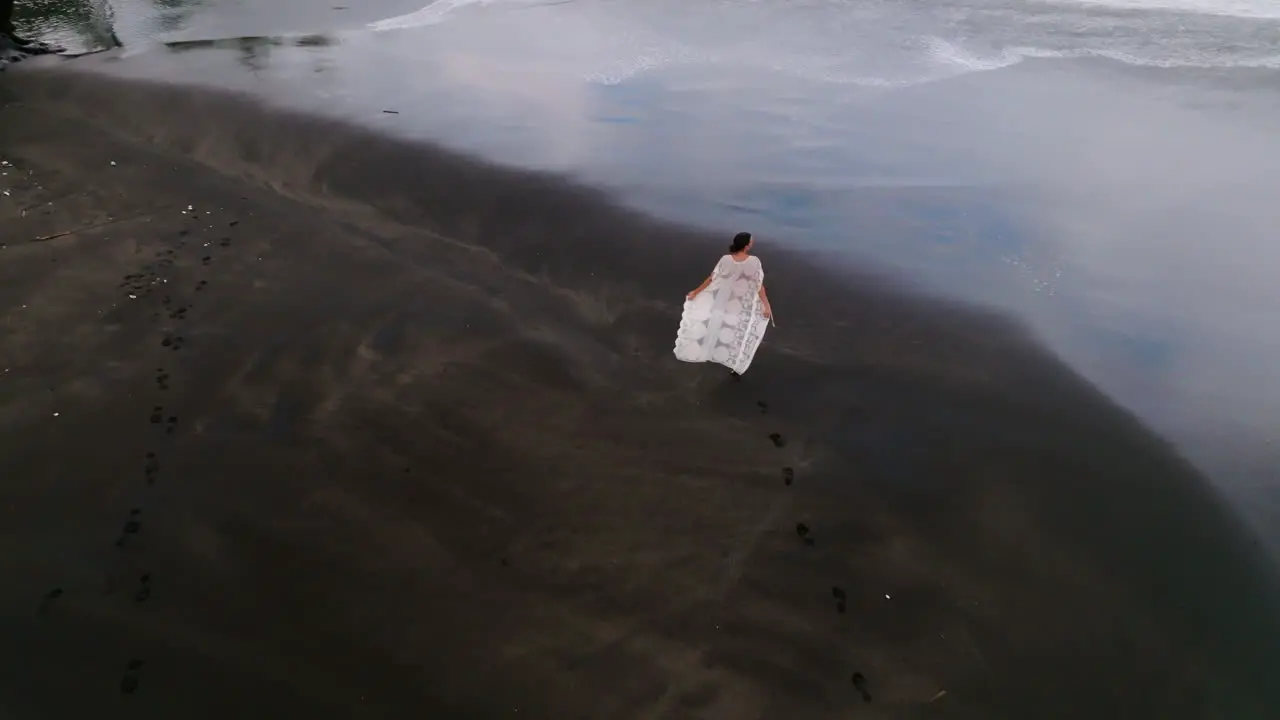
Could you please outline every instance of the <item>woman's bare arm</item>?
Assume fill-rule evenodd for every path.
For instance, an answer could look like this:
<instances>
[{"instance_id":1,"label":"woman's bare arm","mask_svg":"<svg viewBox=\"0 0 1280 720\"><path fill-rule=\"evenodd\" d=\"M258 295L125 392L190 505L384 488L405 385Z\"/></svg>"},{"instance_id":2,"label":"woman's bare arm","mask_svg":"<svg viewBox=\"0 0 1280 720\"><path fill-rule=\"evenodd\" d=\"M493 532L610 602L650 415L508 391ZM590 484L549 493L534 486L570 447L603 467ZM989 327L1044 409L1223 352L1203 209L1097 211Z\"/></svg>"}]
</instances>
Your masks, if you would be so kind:
<instances>
[{"instance_id":1,"label":"woman's bare arm","mask_svg":"<svg viewBox=\"0 0 1280 720\"><path fill-rule=\"evenodd\" d=\"M758 293L762 305L763 313L766 318L771 318L772 315L771 306L768 299L766 289L764 283L761 283Z\"/></svg>"},{"instance_id":2,"label":"woman's bare arm","mask_svg":"<svg viewBox=\"0 0 1280 720\"><path fill-rule=\"evenodd\" d=\"M708 287L714 279L715 274L714 272L706 278L699 286L687 295L687 298L691 300L694 298Z\"/></svg>"}]
</instances>

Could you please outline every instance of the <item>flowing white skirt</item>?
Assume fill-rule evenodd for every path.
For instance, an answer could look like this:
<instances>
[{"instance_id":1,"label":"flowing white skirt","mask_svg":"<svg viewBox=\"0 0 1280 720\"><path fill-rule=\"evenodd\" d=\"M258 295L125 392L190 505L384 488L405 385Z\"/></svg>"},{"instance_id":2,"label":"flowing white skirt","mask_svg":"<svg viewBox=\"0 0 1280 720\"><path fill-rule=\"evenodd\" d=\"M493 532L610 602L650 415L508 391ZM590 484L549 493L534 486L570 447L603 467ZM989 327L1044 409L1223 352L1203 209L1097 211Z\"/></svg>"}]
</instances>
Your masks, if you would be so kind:
<instances>
[{"instance_id":1,"label":"flowing white skirt","mask_svg":"<svg viewBox=\"0 0 1280 720\"><path fill-rule=\"evenodd\" d=\"M740 374L745 373L751 364L767 329L768 321L761 312L760 303L756 295L757 286L739 280L733 284L743 287L718 288L713 285L691 301L686 301L673 352L678 359L687 362L712 362L720 364Z\"/></svg>"}]
</instances>

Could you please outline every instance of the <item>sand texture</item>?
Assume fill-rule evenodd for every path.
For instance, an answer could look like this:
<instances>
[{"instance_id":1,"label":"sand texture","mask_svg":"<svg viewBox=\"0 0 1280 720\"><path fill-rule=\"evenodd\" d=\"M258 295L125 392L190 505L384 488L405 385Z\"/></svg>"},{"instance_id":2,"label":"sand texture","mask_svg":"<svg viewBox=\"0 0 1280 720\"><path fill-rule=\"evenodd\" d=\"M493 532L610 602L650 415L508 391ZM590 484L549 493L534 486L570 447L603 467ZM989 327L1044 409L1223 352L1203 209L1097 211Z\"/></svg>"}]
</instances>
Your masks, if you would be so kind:
<instances>
[{"instance_id":1,"label":"sand texture","mask_svg":"<svg viewBox=\"0 0 1280 720\"><path fill-rule=\"evenodd\" d=\"M1205 482L1167 446L1001 318L900 292L869 274L760 244L779 320L744 380L670 355L682 296L705 275L736 227L714 235L669 226L614 207L596 192L203 91L129 84L53 71L8 73L0 93L0 299L0 714L7 718L464 718L810 720L845 718L1277 718L1279 633L1274 572Z\"/></svg>"}]
</instances>

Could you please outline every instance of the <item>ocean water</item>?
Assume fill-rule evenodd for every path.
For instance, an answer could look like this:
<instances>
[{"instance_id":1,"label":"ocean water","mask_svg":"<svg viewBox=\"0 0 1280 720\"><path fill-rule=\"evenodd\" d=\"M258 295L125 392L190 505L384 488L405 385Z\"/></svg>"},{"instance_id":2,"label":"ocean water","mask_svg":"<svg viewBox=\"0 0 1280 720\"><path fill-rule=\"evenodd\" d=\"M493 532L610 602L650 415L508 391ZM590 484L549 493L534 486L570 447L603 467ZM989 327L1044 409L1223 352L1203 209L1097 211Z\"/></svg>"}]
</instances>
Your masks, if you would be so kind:
<instances>
[{"instance_id":1,"label":"ocean water","mask_svg":"<svg viewBox=\"0 0 1280 720\"><path fill-rule=\"evenodd\" d=\"M1279 550L1280 505L1280 332L1271 310L1278 306L1280 146L1274 135L1280 104L1280 1L1250 0L435 0L251 2L247 0L43 0L25 5L23 21L81 51L106 50L75 61L100 72L232 88L278 104L342 118L394 135L430 140L506 163L554 171L612 191L621 201L673 219L731 231L750 228L762 237L761 253L775 244L879 270L923 291L995 308L1021 321L1069 364L1171 441L1226 491Z\"/></svg>"}]
</instances>

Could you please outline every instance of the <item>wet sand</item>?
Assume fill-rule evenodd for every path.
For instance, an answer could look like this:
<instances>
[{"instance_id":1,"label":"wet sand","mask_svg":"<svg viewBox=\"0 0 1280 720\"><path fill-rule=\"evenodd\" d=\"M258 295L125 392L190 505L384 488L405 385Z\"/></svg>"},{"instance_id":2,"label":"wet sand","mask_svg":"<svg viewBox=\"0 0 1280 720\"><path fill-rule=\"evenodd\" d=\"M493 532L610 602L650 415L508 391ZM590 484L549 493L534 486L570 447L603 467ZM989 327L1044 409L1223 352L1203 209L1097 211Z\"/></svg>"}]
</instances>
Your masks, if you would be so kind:
<instances>
[{"instance_id":1,"label":"wet sand","mask_svg":"<svg viewBox=\"0 0 1280 720\"><path fill-rule=\"evenodd\" d=\"M1001 318L901 292L870 274L760 245L779 322L745 379L675 361L670 352L682 294L705 274L736 227L713 235L670 226L617 208L591 190L204 92L40 71L11 74L0 88L0 159L9 162L0 200L0 514L0 629L6 717L204 717L889 718L1263 718L1280 711L1280 628L1275 570L1203 479L1159 440Z\"/></svg>"}]
</instances>

